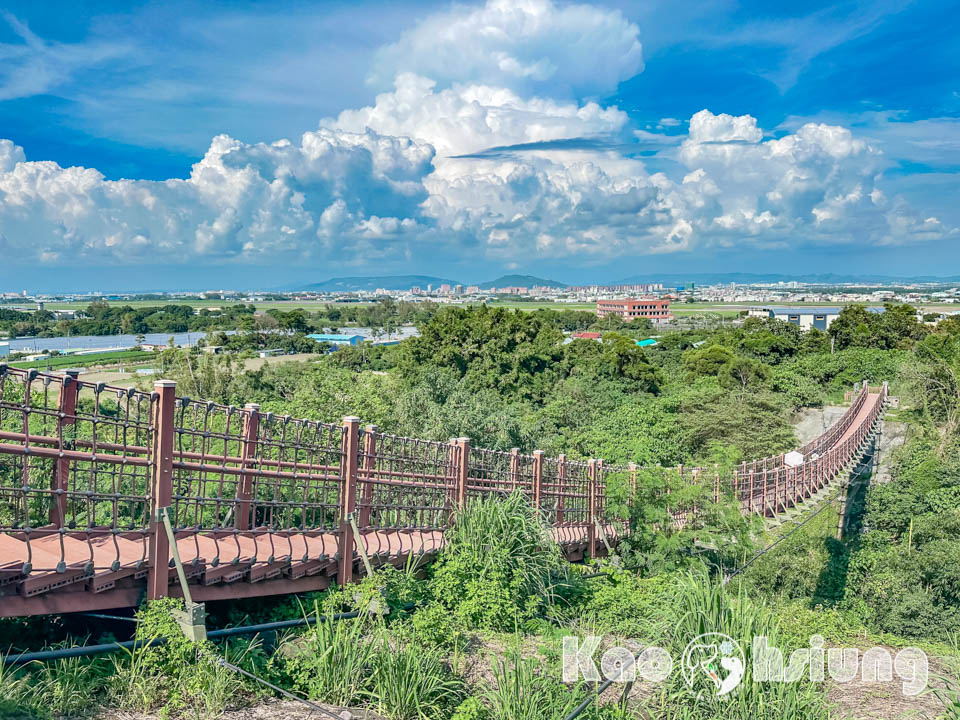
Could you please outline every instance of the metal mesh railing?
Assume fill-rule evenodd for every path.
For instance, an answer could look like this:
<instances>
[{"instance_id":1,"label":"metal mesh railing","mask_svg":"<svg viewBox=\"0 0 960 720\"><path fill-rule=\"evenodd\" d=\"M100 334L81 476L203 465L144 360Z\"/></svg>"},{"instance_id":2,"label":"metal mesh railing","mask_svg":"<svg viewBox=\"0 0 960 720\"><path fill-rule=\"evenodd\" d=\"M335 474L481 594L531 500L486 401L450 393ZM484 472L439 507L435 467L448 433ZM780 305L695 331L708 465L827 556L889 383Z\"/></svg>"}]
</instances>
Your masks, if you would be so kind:
<instances>
[{"instance_id":1,"label":"metal mesh railing","mask_svg":"<svg viewBox=\"0 0 960 720\"><path fill-rule=\"evenodd\" d=\"M607 484L636 483L637 473L652 470L534 454L471 448L467 438L436 442L379 433L373 425L361 430L356 417L335 425L260 412L258 406L234 407L175 396L170 383L159 382L155 393L79 381L72 374L52 375L0 365L0 586L15 582L26 596L82 581L98 592L126 576L142 577L152 566L165 573L168 559L154 557L151 543L158 537L159 510L166 508L182 560L190 573L205 583L309 574L361 550L374 557L436 550L456 510L474 498L520 491L536 504L561 544L595 551L600 541L618 536L625 527L622 506L608 504ZM864 382L839 422L799 450L804 462L791 466L782 455L742 464L732 476L721 477L714 468L677 468L678 479L701 490L699 498L735 496L745 513L776 513L814 492L851 460L877 419L887 395L886 383L873 396ZM698 516L699 507L678 501L674 521L681 526Z\"/></svg>"}]
</instances>

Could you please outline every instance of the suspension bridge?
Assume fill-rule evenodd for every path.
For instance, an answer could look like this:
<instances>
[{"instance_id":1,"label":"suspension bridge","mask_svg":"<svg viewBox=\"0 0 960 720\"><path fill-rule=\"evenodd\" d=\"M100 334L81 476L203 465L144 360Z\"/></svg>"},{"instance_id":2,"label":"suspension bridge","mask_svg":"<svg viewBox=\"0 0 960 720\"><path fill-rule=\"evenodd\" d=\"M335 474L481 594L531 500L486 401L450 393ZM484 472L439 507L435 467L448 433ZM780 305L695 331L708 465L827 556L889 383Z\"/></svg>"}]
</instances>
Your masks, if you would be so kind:
<instances>
[{"instance_id":1,"label":"suspension bridge","mask_svg":"<svg viewBox=\"0 0 960 720\"><path fill-rule=\"evenodd\" d=\"M81 381L75 371L49 374L0 366L0 617L90 611L135 606L145 599L188 594L197 602L313 591L349 582L376 565L436 555L456 511L474 497L522 491L542 513L568 560L604 555L627 531L627 518L618 516L607 499L608 482L614 474L635 485L643 467L605 464L601 459L580 460L472 447L468 437L439 442L386 434L352 416L334 425L264 412L254 404L241 408L178 396L173 381L157 381L152 392ZM744 463L723 477L713 468L679 466L672 470L685 482L702 484L716 498L733 495L743 512L772 519L813 498L851 466L876 433L888 395L887 385L870 388L865 381L853 389L849 410L818 438L792 452ZM676 524L691 522L697 508L675 513Z\"/></svg>"}]
</instances>

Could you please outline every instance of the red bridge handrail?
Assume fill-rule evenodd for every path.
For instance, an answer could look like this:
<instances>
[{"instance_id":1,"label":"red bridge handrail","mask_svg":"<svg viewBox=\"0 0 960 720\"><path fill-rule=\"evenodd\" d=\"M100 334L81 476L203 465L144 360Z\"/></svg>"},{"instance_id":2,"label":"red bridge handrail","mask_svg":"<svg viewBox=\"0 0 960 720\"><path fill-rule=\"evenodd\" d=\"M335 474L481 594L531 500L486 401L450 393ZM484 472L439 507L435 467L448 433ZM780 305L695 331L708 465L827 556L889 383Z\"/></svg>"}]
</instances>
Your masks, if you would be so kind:
<instances>
[{"instance_id":1,"label":"red bridge handrail","mask_svg":"<svg viewBox=\"0 0 960 720\"><path fill-rule=\"evenodd\" d=\"M0 365L0 542L13 538L28 548L26 562L6 557L0 543L0 584L42 569L64 575L130 568L135 577L147 575L149 596L166 593L170 550L156 513L167 506L179 539L190 538L193 560L228 577L228 568L240 562L311 555L299 537L335 536L340 558L357 549L353 525L371 542L390 534L442 532L470 498L522 490L545 516L560 544L586 543L586 552L595 556L606 541L624 532L625 518L611 517L606 508L606 476L611 472L632 474L634 481L643 468L605 465L600 459L581 460L472 447L468 437L439 442L390 435L351 416L335 425L263 412L256 404L241 408L176 396L173 382L157 381L154 393L82 381L74 374L54 375ZM889 394L886 382L874 393L865 382L856 387L849 410L820 436L797 450L803 461L790 465L786 453L741 464L731 477L722 479L715 468L678 467L679 476L692 482L713 482L714 497L733 492L745 513L774 514L807 497L848 463L864 443ZM350 581L354 563L339 562L338 581ZM697 513L695 508L677 512L677 523L686 522ZM40 582L30 593L50 589Z\"/></svg>"}]
</instances>

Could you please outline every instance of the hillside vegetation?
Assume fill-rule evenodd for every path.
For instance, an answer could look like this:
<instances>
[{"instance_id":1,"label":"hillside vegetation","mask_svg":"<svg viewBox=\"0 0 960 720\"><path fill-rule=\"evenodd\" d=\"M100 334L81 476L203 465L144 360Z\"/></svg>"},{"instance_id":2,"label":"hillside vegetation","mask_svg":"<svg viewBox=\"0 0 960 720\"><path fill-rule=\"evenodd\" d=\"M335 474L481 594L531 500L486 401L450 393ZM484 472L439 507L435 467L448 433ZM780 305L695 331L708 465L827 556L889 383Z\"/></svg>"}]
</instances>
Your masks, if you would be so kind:
<instances>
[{"instance_id":1,"label":"hillside vegetation","mask_svg":"<svg viewBox=\"0 0 960 720\"><path fill-rule=\"evenodd\" d=\"M926 695L912 708L929 716L959 717L960 702L950 689L960 647L960 323L948 319L935 328L917 323L911 309L891 306L881 315L846 309L827 334L772 320L748 319L742 326L665 333L654 347L640 349L634 342L652 331L645 323L598 322L589 313L468 308L443 308L420 320L421 336L391 347L344 347L312 363L268 364L256 371L238 372L229 357L165 350L182 394L240 405L256 401L266 411L337 423L349 413L388 432L438 440L468 435L475 445L641 464L637 487L611 476L608 504L629 517L630 533L612 558L587 567L565 564L543 520L522 495L473 503L457 517L447 545L429 568L385 569L356 586L298 598L211 604L211 626L360 610L361 618L221 645L189 643L178 636L164 604L141 607L138 636L171 635L176 642L124 656L31 666L0 676L0 714L81 715L102 708L213 718L228 708L259 703L272 692L216 663L220 655L292 692L339 707L363 707L394 720L560 720L592 691L592 683L560 681L561 637L599 635L605 648L622 638L666 648L678 659L692 636L725 632L746 648L761 634L783 649L808 647L810 635L822 635L828 646L919 645L936 658L941 700ZM795 411L843 400L843 392L862 379L875 385L888 380L901 405L896 418L910 427L907 443L891 459L891 482L870 485L868 468L850 501L846 534L837 539L838 504L828 504L768 553L756 555L772 542L759 519L742 517L732 498L683 484L672 466L708 462L723 476L742 461L795 447ZM835 705L829 682L748 683L729 699L714 697L707 684L690 690L677 670L662 682L640 684L621 699L618 685L580 715L592 719L650 718L743 719L860 717L871 686ZM13 648L104 639L98 632L86 639L72 620L0 622L0 645ZM564 330L599 327L603 340L565 340ZM678 530L670 513L696 506L697 519Z\"/></svg>"}]
</instances>

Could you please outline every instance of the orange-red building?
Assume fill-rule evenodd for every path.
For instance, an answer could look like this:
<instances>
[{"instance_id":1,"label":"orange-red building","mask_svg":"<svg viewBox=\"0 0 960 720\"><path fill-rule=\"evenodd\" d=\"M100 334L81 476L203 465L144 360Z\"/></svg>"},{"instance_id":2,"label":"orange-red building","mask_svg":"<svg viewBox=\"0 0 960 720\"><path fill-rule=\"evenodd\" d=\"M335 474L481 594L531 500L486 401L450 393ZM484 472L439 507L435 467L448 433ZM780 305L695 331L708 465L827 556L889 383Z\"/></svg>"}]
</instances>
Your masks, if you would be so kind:
<instances>
[{"instance_id":1,"label":"orange-red building","mask_svg":"<svg viewBox=\"0 0 960 720\"><path fill-rule=\"evenodd\" d=\"M657 322L665 322L671 320L673 317L670 311L670 301L666 299L650 298L626 298L611 300L598 300L597 305L597 313L600 318L613 314L619 315L627 322L636 318L645 318Z\"/></svg>"}]
</instances>

